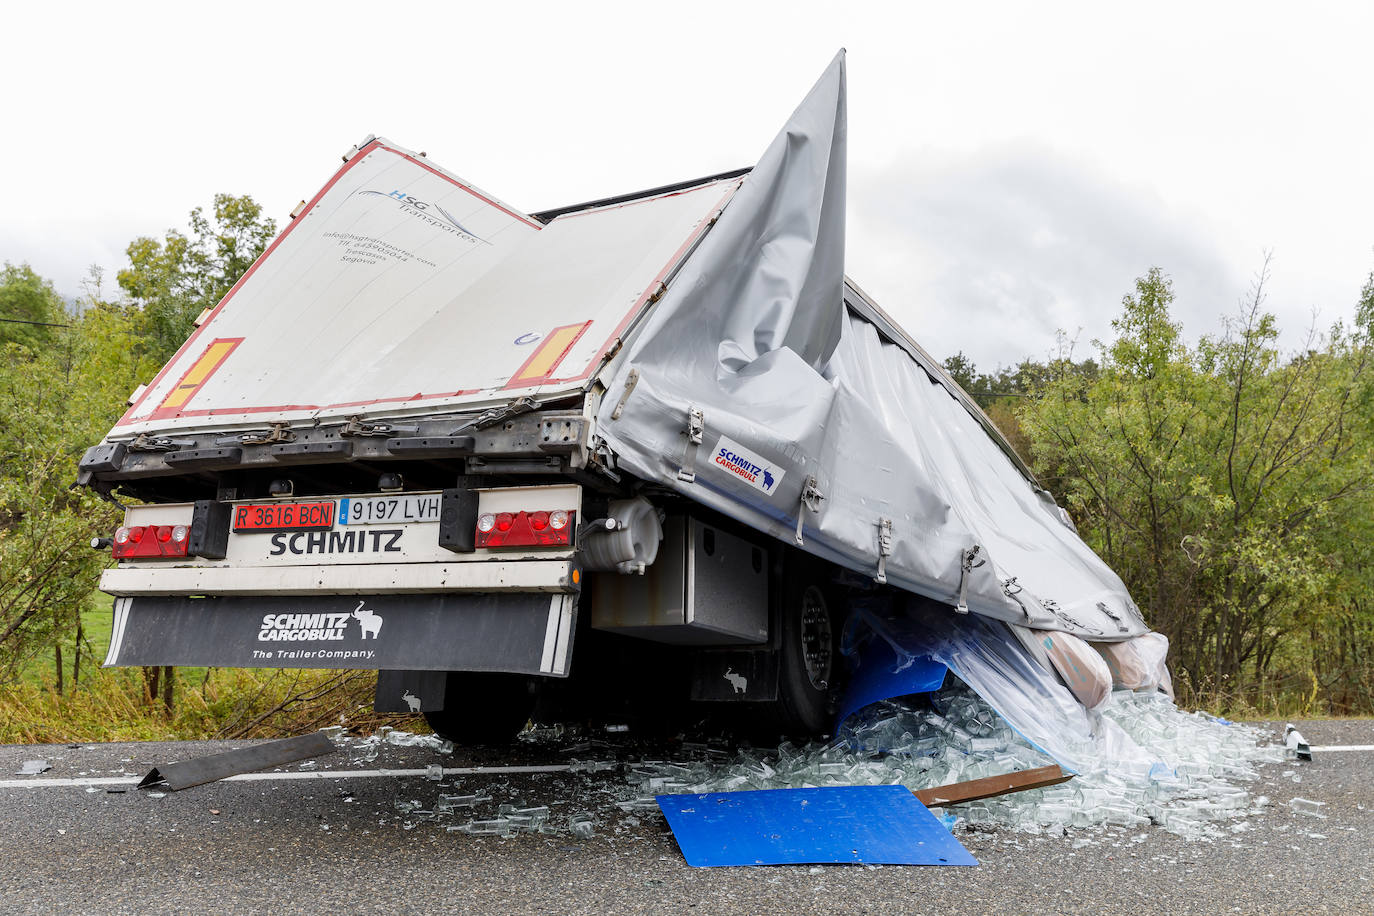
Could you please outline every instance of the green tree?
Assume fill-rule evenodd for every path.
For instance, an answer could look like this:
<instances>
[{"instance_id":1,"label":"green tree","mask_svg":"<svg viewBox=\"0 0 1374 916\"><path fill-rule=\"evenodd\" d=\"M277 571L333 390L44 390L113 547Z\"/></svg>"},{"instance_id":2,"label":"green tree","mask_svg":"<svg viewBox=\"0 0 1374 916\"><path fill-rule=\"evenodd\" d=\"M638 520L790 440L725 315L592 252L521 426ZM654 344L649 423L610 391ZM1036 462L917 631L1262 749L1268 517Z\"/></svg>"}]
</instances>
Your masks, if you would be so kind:
<instances>
[{"instance_id":1,"label":"green tree","mask_svg":"<svg viewBox=\"0 0 1374 916\"><path fill-rule=\"evenodd\" d=\"M129 391L156 368L147 358L140 360L135 315L93 299L69 328L56 328L45 346L33 349L11 342L0 346L0 677L10 677L27 658L79 628L79 615L106 557L88 547L92 535L108 533L118 521L116 511L87 490L70 490L83 449L100 440L118 416ZM26 291L34 287L32 272L9 275L0 284L0 302L14 283Z\"/></svg>"},{"instance_id":2,"label":"green tree","mask_svg":"<svg viewBox=\"0 0 1374 916\"><path fill-rule=\"evenodd\" d=\"M10 342L32 349L49 345L60 325L66 324L66 310L63 301L53 288L51 283L37 275L28 264L14 265L6 262L0 274L0 348Z\"/></svg>"},{"instance_id":3,"label":"green tree","mask_svg":"<svg viewBox=\"0 0 1374 916\"><path fill-rule=\"evenodd\" d=\"M961 351L946 359L943 365L952 378L983 410L1028 466L1031 462L1031 444L1021 425L1018 413L1022 399L1035 393L1053 378L1065 375L1075 375L1092 378L1097 375L1097 364L1091 359L1075 362L1072 358L1072 347L1068 339L1061 334L1059 355L1044 364L1027 358L1013 367L999 366L993 374L981 373L971 359Z\"/></svg>"},{"instance_id":4,"label":"green tree","mask_svg":"<svg viewBox=\"0 0 1374 916\"><path fill-rule=\"evenodd\" d=\"M967 393L972 395L978 390L980 378L975 365L961 350L954 355L945 359L943 365L953 380Z\"/></svg>"},{"instance_id":5,"label":"green tree","mask_svg":"<svg viewBox=\"0 0 1374 916\"><path fill-rule=\"evenodd\" d=\"M276 232L275 221L262 215L262 208L248 196L216 195L209 215L200 206L191 211L189 235L172 228L161 241L146 236L135 239L127 248L129 266L119 272L116 280L134 305L140 308L146 345L158 363L165 362L188 337L200 312L216 305L267 247Z\"/></svg>"},{"instance_id":6,"label":"green tree","mask_svg":"<svg viewBox=\"0 0 1374 916\"><path fill-rule=\"evenodd\" d=\"M1155 627L1171 638L1173 661L1191 685L1249 699L1266 696L1273 667L1301 663L1310 682L1314 669L1305 644L1341 606L1341 593L1356 593L1360 556L1348 533L1366 528L1374 508L1367 470L1371 460L1371 417L1359 394L1370 385L1368 318L1350 335L1339 327L1289 359L1279 353L1275 320L1263 310L1265 273L1223 333L1189 348L1170 312L1173 290L1164 273L1153 268L1124 300L1112 343L1098 345L1102 361L1098 375L1062 374L1045 383L1020 411L1038 466L1063 494L1085 537L1123 578Z\"/></svg>"}]
</instances>

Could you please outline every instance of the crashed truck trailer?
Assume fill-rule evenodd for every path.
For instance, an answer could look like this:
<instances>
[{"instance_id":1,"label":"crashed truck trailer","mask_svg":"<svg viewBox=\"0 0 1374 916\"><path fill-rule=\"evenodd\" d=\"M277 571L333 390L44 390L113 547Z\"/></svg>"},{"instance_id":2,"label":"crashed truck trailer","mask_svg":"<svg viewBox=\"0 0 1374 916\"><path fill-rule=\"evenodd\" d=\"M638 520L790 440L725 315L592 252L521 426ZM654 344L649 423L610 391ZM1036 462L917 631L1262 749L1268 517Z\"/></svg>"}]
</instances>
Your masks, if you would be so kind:
<instances>
[{"instance_id":1,"label":"crashed truck trailer","mask_svg":"<svg viewBox=\"0 0 1374 916\"><path fill-rule=\"evenodd\" d=\"M543 213L524 213L415 153L375 136L362 142L181 347L80 465L80 483L134 501L110 544L115 561L99 585L116 599L108 664L378 669L378 709L422 711L439 733L461 738L509 735L526 720L540 686L569 676L586 656L627 696L661 686L696 701L739 703L782 731L820 733L833 727L846 665L840 645L858 614L874 628L912 602L984 618L1048 670L1059 669L1088 706L1094 673L1121 681L1122 660L1147 655L1152 637L1121 581L1078 537L1070 521L979 409L917 343L844 275L845 81L841 54L753 168ZM1161 651L1137 682L1165 682Z\"/></svg>"}]
</instances>

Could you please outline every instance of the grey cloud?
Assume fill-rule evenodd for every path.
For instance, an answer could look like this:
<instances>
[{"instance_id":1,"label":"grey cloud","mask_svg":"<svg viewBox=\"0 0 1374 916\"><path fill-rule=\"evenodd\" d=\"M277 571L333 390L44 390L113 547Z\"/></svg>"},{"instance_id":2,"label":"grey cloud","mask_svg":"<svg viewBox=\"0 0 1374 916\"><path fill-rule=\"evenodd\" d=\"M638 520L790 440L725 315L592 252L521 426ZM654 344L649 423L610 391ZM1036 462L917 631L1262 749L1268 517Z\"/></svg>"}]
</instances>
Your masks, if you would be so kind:
<instances>
[{"instance_id":1,"label":"grey cloud","mask_svg":"<svg viewBox=\"0 0 1374 916\"><path fill-rule=\"evenodd\" d=\"M850 272L931 351L941 358L962 349L984 369L1029 357L1043 358L1053 346L1056 329L1082 333L1078 354L1089 355L1088 340L1108 335L1122 298L1151 266L1159 266L1175 281L1175 313L1189 337L1215 326L1217 315L1231 310L1246 284L1201 230L1152 195L1039 146L1006 146L956 161L920 156L904 157L886 168L855 174L851 183L848 265Z\"/></svg>"}]
</instances>

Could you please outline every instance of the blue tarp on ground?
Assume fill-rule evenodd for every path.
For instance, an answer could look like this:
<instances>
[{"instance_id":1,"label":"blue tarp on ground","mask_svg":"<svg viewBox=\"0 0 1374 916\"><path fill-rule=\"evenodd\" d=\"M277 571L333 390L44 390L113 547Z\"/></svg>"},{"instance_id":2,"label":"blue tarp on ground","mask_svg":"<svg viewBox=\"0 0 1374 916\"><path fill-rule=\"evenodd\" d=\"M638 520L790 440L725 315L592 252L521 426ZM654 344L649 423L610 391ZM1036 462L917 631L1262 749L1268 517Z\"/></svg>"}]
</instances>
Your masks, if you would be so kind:
<instances>
[{"instance_id":1,"label":"blue tarp on ground","mask_svg":"<svg viewBox=\"0 0 1374 916\"><path fill-rule=\"evenodd\" d=\"M974 865L978 863L909 790L902 786L846 786L825 788L767 790L685 795L661 795L656 797L687 862L694 867L790 864L863 864Z\"/></svg>"}]
</instances>

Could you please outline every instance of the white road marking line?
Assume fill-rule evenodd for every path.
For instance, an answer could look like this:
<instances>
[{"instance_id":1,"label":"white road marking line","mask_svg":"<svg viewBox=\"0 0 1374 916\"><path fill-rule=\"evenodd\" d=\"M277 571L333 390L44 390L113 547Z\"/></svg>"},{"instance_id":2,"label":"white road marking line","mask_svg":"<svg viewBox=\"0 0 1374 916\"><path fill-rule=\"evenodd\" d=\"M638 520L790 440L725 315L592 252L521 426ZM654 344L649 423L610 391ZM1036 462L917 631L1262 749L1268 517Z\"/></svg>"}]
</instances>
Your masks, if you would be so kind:
<instances>
[{"instance_id":1,"label":"white road marking line","mask_svg":"<svg viewBox=\"0 0 1374 916\"><path fill-rule=\"evenodd\" d=\"M427 768L413 769L343 770L321 770L238 774L218 781L287 781L309 779L339 779L426 776ZM39 787L43 788L136 785L142 780L142 776L116 777L14 779L0 780L0 789ZM443 767L443 775L509 775L569 772L569 765L533 765L529 766L501 766Z\"/></svg>"},{"instance_id":2,"label":"white road marking line","mask_svg":"<svg viewBox=\"0 0 1374 916\"><path fill-rule=\"evenodd\" d=\"M1374 751L1374 745L1334 745L1332 746L1311 746L1310 750L1314 752L1323 751Z\"/></svg>"}]
</instances>

